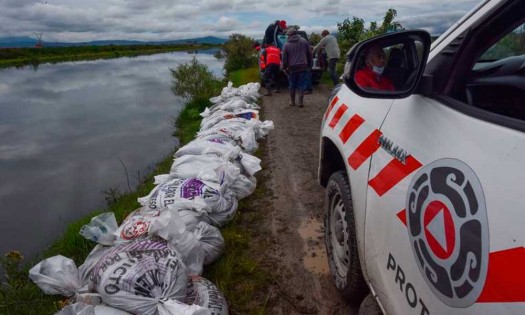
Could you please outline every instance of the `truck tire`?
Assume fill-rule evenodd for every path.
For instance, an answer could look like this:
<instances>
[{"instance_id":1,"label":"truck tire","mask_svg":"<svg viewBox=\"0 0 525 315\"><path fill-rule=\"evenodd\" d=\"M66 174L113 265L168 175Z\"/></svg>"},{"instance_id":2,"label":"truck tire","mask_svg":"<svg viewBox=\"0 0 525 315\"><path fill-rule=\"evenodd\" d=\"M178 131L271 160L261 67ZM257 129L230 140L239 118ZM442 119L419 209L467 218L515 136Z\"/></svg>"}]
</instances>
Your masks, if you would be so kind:
<instances>
[{"instance_id":1,"label":"truck tire","mask_svg":"<svg viewBox=\"0 0 525 315\"><path fill-rule=\"evenodd\" d=\"M368 293L368 288L363 276L359 259L357 244L351 192L345 171L338 171L331 175L328 182L325 193L325 241L330 269L333 278L337 288L345 299L355 305L359 305L363 299Z\"/></svg>"}]
</instances>

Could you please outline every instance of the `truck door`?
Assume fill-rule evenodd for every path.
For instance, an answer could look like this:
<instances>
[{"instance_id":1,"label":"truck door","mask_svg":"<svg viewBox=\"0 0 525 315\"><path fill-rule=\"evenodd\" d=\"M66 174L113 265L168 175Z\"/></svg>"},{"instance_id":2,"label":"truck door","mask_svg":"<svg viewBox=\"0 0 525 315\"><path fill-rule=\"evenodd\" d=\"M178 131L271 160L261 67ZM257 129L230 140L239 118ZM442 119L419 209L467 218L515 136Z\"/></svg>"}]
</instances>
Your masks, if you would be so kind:
<instances>
[{"instance_id":1,"label":"truck door","mask_svg":"<svg viewBox=\"0 0 525 315\"><path fill-rule=\"evenodd\" d=\"M427 96L415 95L394 102L381 129L380 148L372 156L367 195L367 210L365 228L365 263L370 283L387 314L523 314L525 305L525 247L525 210L523 203L525 172L522 165L525 152L525 85L523 70L525 59L523 14L524 3L504 1L482 10L431 51L426 73L434 78L434 91Z\"/></svg>"}]
</instances>

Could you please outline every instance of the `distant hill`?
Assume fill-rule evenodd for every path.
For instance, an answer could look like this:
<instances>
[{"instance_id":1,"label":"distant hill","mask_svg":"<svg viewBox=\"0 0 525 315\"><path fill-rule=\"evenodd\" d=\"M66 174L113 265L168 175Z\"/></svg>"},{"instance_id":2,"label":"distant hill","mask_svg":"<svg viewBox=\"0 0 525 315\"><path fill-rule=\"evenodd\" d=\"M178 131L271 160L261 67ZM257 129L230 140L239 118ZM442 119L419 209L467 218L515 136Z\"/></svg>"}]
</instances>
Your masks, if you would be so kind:
<instances>
[{"instance_id":1,"label":"distant hill","mask_svg":"<svg viewBox=\"0 0 525 315\"><path fill-rule=\"evenodd\" d=\"M43 41L43 47L56 47L79 46L96 46L119 45L137 45L160 44L184 44L189 42L199 44L222 44L228 40L212 36L208 36L204 37L165 41L144 41L122 40L105 40L85 42L78 42L74 43L68 42L49 42ZM37 41L33 38L29 37L7 37L1 38L0 36L0 48L5 48L10 47L15 48L30 47L34 47Z\"/></svg>"}]
</instances>

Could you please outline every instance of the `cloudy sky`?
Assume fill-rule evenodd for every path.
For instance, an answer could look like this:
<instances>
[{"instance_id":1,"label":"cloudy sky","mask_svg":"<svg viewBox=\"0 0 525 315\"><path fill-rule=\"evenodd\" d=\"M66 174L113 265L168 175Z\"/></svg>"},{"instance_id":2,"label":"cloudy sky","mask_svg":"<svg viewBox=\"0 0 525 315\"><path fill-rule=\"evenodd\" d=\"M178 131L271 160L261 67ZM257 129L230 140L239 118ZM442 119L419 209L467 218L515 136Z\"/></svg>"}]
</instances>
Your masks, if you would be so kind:
<instances>
[{"instance_id":1,"label":"cloudy sky","mask_svg":"<svg viewBox=\"0 0 525 315\"><path fill-rule=\"evenodd\" d=\"M34 32L43 34L42 39L46 41L63 41L74 42L96 40L123 39L134 40L167 40L199 37L208 35L226 38L233 33L240 33L257 39L262 38L265 29L269 23L277 19L285 19L290 24L297 24L308 33L313 32L317 33L324 29L337 30L337 23L347 18L357 17L369 21L381 21L388 8L395 8L398 13L397 20L406 28L423 28L434 34L441 33L456 20L479 4L482 0L276 0L104 0L0 0L0 37L17 36L34 36Z\"/></svg>"}]
</instances>

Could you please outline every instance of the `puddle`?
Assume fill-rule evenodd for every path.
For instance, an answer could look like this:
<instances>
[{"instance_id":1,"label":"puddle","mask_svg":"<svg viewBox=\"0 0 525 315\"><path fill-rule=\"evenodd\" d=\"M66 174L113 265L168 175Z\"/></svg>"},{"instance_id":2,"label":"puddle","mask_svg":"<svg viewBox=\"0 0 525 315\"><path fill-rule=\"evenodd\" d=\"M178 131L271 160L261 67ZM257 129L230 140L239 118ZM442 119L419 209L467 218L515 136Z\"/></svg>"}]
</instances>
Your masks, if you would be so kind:
<instances>
[{"instance_id":1,"label":"puddle","mask_svg":"<svg viewBox=\"0 0 525 315\"><path fill-rule=\"evenodd\" d=\"M316 219L308 218L302 222L298 230L300 235L304 241L304 249L305 255L303 259L303 263L306 269L310 270L312 272L316 273L329 274L329 267L327 259L324 241L323 224L322 222Z\"/></svg>"}]
</instances>

